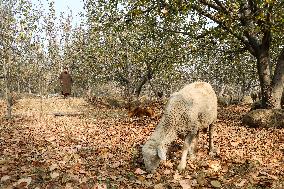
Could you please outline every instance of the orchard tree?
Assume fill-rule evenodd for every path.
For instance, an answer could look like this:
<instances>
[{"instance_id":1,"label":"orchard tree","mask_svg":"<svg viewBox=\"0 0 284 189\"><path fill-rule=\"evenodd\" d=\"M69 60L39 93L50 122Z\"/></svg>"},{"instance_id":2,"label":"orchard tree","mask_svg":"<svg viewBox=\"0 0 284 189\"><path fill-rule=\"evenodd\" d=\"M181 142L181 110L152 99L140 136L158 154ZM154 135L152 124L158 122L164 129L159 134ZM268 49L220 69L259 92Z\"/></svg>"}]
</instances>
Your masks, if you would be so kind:
<instances>
[{"instance_id":1,"label":"orchard tree","mask_svg":"<svg viewBox=\"0 0 284 189\"><path fill-rule=\"evenodd\" d=\"M0 48L1 62L3 65L3 73L5 80L5 84L7 104L7 117L11 118L12 105L15 101L15 96L13 92L17 90L19 93L27 90L27 85L30 91L31 89L31 80L35 80L38 78L31 78L34 74L38 51L37 52L36 46L38 46L35 40L35 33L39 33L38 27L38 22L41 16L40 11L33 9L30 2L26 0L16 1L16 2L9 0L2 0L0 3L1 14L0 23Z\"/></svg>"},{"instance_id":2,"label":"orchard tree","mask_svg":"<svg viewBox=\"0 0 284 189\"><path fill-rule=\"evenodd\" d=\"M180 34L172 34L160 28L151 27L156 24L156 19L137 19L133 22L130 17L124 16L124 10L120 9L113 9L114 7L107 2L86 2L88 23L89 27L87 34L88 38L88 47L93 46L97 49L91 48L87 49L93 49L91 55L95 55L96 64L100 66L108 78L104 79L114 80L119 83L121 87L125 88L126 93L138 97L146 85L152 85L152 89L157 93L155 85L160 85L158 81L172 82L174 80L173 76L179 77L173 72L180 72L176 68L189 60L186 55L184 45L185 38Z\"/></svg>"},{"instance_id":3,"label":"orchard tree","mask_svg":"<svg viewBox=\"0 0 284 189\"><path fill-rule=\"evenodd\" d=\"M7 111L6 115L8 119L10 119L12 114L12 109L13 101L11 92L12 90L12 86L11 88L12 82L12 69L14 65L15 61L16 44L16 39L15 37L17 33L17 22L15 18L16 17L17 9L18 7L10 0L6 0L8 1L0 1L1 18L0 19L0 36L1 40L0 44L1 54L1 62L3 66L3 76L5 80L5 89L7 105Z\"/></svg>"},{"instance_id":4,"label":"orchard tree","mask_svg":"<svg viewBox=\"0 0 284 189\"><path fill-rule=\"evenodd\" d=\"M27 92L31 93L33 87L36 91L36 82L34 82L38 78L36 70L38 66L38 54L39 54L38 50L42 48L42 44L38 35L38 33L42 32L39 22L42 15L41 11L36 9L32 8L30 1L21 1L22 4L19 5L19 11L16 17L17 25L17 32L15 36L15 42L14 46L16 47L15 58L15 65L12 70L12 78L14 78L14 90L17 89L18 93ZM32 88L32 83L34 84Z\"/></svg>"},{"instance_id":5,"label":"orchard tree","mask_svg":"<svg viewBox=\"0 0 284 189\"><path fill-rule=\"evenodd\" d=\"M189 51L194 62L193 66L189 65L189 72L188 77L192 77L194 81L195 80L201 80L209 82L214 86L217 93L221 96L224 94L230 95L234 93L236 98L240 99L245 95L249 95L254 89L255 91L259 84L257 77L256 62L253 56L248 52L247 52L241 47L232 41L228 41L228 39L219 39L218 41L211 36L208 35L203 37L196 42L194 47L190 46L189 48L193 50Z\"/></svg>"},{"instance_id":6,"label":"orchard tree","mask_svg":"<svg viewBox=\"0 0 284 189\"><path fill-rule=\"evenodd\" d=\"M135 19L143 17L144 19L155 18L154 27L162 28L166 31L179 33L190 36L194 39L210 35L217 40L228 35L227 43L233 42L247 51L256 59L256 64L262 97L262 106L265 108L280 108L280 100L283 92L284 74L284 58L283 35L282 29L284 26L283 16L284 18L284 3L280 0L265 0L260 1L244 0L227 0L223 1L217 0L197 0L193 1L181 0L166 1L162 0L157 1L153 0L145 1L129 1L118 0L107 2L112 4L107 6L116 9L118 8L123 9L128 22L134 22ZM176 27L168 27L168 23L177 24ZM89 0L88 3L93 3ZM232 43L229 45L234 46Z\"/></svg>"},{"instance_id":7,"label":"orchard tree","mask_svg":"<svg viewBox=\"0 0 284 189\"><path fill-rule=\"evenodd\" d=\"M284 80L284 58L283 35L282 28L284 27L283 16L283 2L275 0L269 1L258 1L258 2L249 0L245 1L222 1L216 0L212 1L208 0L199 0L184 4L175 4L169 5L169 9L183 13L189 12L196 13L200 16L208 18L212 22L218 25L214 27L210 27L211 31L220 28L220 32L227 32L239 41L243 46L247 50L257 59L257 68L262 96L262 106L266 108L280 108L281 97L283 92ZM271 61L271 54L275 53L278 52L277 58L274 64Z\"/></svg>"}]
</instances>

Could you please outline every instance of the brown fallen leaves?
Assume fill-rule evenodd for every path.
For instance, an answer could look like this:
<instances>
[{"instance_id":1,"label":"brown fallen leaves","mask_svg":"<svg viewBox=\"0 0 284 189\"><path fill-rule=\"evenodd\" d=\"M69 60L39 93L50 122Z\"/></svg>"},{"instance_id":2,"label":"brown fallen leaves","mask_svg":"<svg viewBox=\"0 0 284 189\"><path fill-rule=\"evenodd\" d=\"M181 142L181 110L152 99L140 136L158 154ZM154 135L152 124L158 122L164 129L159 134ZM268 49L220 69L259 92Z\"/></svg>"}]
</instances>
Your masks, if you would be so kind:
<instances>
[{"instance_id":1,"label":"brown fallen leaves","mask_svg":"<svg viewBox=\"0 0 284 189\"><path fill-rule=\"evenodd\" d=\"M110 109L106 107L95 108L89 105L82 99L75 98L65 99L51 98L44 99L42 105L38 99L21 99L15 106L13 112L15 116L9 121L5 120L2 109L0 133L0 188L67 188L94 189L117 188L155 188L159 189L168 188L256 188L284 188L284 129L263 129L247 128L242 125L241 120L242 116L248 111L249 107L243 106L231 106L218 109L218 120L215 125L215 143L219 148L218 157L214 158L208 156L207 135L202 133L198 146L197 158L188 162L186 170L182 172L175 171L180 158L182 141L179 140L169 148L168 160L162 163L154 174L145 173L141 152L141 148L159 121L163 109L155 110L155 117L128 118L127 111L120 109ZM66 112L71 113L84 112L84 115L76 116L54 116L49 114L52 112Z\"/></svg>"},{"instance_id":2,"label":"brown fallen leaves","mask_svg":"<svg viewBox=\"0 0 284 189\"><path fill-rule=\"evenodd\" d=\"M154 111L150 108L137 107L135 108L134 108L128 111L128 116L131 117L141 117L145 116L152 117L154 116Z\"/></svg>"}]
</instances>

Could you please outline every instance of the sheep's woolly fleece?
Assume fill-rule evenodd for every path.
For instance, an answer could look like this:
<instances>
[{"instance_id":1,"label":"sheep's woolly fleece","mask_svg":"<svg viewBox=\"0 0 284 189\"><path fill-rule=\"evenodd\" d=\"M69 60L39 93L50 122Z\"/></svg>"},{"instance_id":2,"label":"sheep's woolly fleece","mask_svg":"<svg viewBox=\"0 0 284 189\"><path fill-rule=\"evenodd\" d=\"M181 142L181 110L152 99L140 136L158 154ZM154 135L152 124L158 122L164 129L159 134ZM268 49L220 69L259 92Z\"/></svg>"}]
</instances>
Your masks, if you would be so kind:
<instances>
[{"instance_id":1,"label":"sheep's woolly fleece","mask_svg":"<svg viewBox=\"0 0 284 189\"><path fill-rule=\"evenodd\" d=\"M215 93L213 89L210 84L203 82L196 82L186 86L176 93L172 94L167 104L162 117L156 129L143 147L142 150L143 157L146 168L146 170L151 171L157 168L159 164L160 160L166 160L166 152L169 144L176 139L179 134L185 136L190 134L195 136L199 130L203 128L207 127L217 119L217 98ZM181 163L185 165L185 162L181 162Z\"/></svg>"}]
</instances>

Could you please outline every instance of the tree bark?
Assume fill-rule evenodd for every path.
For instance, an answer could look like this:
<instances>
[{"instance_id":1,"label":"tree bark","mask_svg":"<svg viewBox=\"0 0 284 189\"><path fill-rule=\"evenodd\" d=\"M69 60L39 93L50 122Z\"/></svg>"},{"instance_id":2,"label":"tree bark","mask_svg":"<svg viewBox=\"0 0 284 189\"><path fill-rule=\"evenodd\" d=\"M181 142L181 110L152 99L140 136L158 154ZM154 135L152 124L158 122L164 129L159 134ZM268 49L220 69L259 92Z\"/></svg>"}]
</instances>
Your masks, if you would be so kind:
<instances>
[{"instance_id":1,"label":"tree bark","mask_svg":"<svg viewBox=\"0 0 284 189\"><path fill-rule=\"evenodd\" d=\"M274 73L273 81L271 75L270 60L269 51L265 49L260 49L259 52L260 52L257 57L257 67L259 78L261 90L262 102L262 108L269 109L280 109L281 107L281 98L283 93L284 83L284 48L283 48L279 56Z\"/></svg>"},{"instance_id":2,"label":"tree bark","mask_svg":"<svg viewBox=\"0 0 284 189\"><path fill-rule=\"evenodd\" d=\"M140 81L137 85L135 89L135 94L137 98L140 96L141 91L143 87L147 82L148 81L150 81L151 80L153 75L153 71L151 71L148 67L147 73L142 77Z\"/></svg>"},{"instance_id":3,"label":"tree bark","mask_svg":"<svg viewBox=\"0 0 284 189\"><path fill-rule=\"evenodd\" d=\"M268 108L270 107L269 102L269 100L271 96L271 90L272 92L271 85L270 66L270 61L269 54L268 50L263 49L259 49L259 52L256 58L257 58L257 68L260 84L262 100L262 107L264 108Z\"/></svg>"},{"instance_id":4,"label":"tree bark","mask_svg":"<svg viewBox=\"0 0 284 189\"><path fill-rule=\"evenodd\" d=\"M146 83L148 80L148 78L146 77L142 77L142 78L138 84L137 85L135 89L135 96L138 98L139 97L142 90L142 88Z\"/></svg>"},{"instance_id":5,"label":"tree bark","mask_svg":"<svg viewBox=\"0 0 284 189\"><path fill-rule=\"evenodd\" d=\"M270 103L272 107L276 109L280 109L281 107L281 97L283 96L284 82L284 48L283 48L280 55L275 68L274 75L272 83L272 96L270 100Z\"/></svg>"},{"instance_id":6,"label":"tree bark","mask_svg":"<svg viewBox=\"0 0 284 189\"><path fill-rule=\"evenodd\" d=\"M11 58L11 54L9 50L6 53L6 57L4 59L4 64L3 69L4 67L5 86L6 96L7 107L7 111L6 115L7 119L11 119L12 115L12 104L13 106L12 100L13 100L11 95L10 84L10 68Z\"/></svg>"}]
</instances>

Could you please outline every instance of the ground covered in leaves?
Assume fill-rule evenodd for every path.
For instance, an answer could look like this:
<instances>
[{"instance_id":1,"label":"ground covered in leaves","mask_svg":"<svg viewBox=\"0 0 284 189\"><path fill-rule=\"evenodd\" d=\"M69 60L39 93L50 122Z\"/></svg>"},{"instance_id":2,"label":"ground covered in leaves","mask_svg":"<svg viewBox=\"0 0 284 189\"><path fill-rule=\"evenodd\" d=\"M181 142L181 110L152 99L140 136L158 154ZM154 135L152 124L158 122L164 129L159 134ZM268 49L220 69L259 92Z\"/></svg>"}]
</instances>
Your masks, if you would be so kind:
<instances>
[{"instance_id":1,"label":"ground covered in leaves","mask_svg":"<svg viewBox=\"0 0 284 189\"><path fill-rule=\"evenodd\" d=\"M193 160L189 160L185 171L181 172L175 171L180 158L182 141L178 140L171 146L167 161L161 163L156 173L148 174L144 171L141 153L141 147L154 129L161 116L162 108L155 108L155 117L129 118L126 111L119 108L115 109L94 106L79 98L62 99L57 97L48 99L21 99L15 104L12 119L7 121L4 115L5 109L4 101L1 101L0 134L0 188L34 188L39 189L74 188L86 189L127 188L152 188L156 189L179 188L185 189L196 188L226 188L230 189L239 188L257 189L266 188L284 188L284 129L264 129L246 128L241 122L241 118L248 110L248 106L233 106L218 108L218 119L215 125L215 144L220 149L217 157L213 158L208 155L207 134L201 132L198 148L197 157Z\"/></svg>"}]
</instances>

